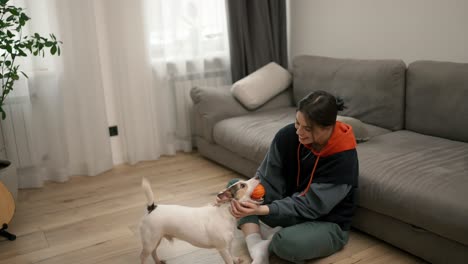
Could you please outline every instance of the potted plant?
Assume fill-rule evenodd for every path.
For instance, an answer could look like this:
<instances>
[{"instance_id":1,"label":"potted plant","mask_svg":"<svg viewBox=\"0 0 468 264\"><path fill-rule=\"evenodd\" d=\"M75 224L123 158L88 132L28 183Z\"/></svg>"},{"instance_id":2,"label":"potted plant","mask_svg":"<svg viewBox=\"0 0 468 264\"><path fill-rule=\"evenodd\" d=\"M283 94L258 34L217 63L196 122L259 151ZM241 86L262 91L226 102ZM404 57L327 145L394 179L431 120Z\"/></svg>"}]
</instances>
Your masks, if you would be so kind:
<instances>
[{"instance_id":1,"label":"potted plant","mask_svg":"<svg viewBox=\"0 0 468 264\"><path fill-rule=\"evenodd\" d=\"M60 55L60 45L62 42L57 40L54 34L50 34L50 38L43 37L37 33L27 36L23 36L23 28L30 19L24 12L24 8L8 5L9 0L0 0L0 77L2 84L2 88L0 100L0 113L3 121L7 115L3 108L5 100L8 95L13 89L15 81L19 80L19 72L27 78L29 77L19 69L20 66L15 64L17 57L27 57L28 53L35 56L40 55L44 56L44 50L49 49L52 55Z\"/></svg>"},{"instance_id":2,"label":"potted plant","mask_svg":"<svg viewBox=\"0 0 468 264\"><path fill-rule=\"evenodd\" d=\"M19 74L23 74L27 79L28 77L24 72L20 70L20 65L18 65L18 58L30 55L36 56L39 55L45 56L45 50L49 50L51 55L60 55L60 47L61 41L57 40L53 33L46 38L36 33L29 35L23 35L23 28L30 19L25 13L23 8L9 4L9 0L0 0L0 78L1 82L0 103L0 110L1 120L5 120L6 116L4 106L5 100L9 94L14 88L14 83L20 78ZM6 184L10 182L16 183L16 179L7 179L12 175L4 175L11 171L11 165L9 161L0 160L0 180ZM14 173L16 176L16 169Z\"/></svg>"}]
</instances>

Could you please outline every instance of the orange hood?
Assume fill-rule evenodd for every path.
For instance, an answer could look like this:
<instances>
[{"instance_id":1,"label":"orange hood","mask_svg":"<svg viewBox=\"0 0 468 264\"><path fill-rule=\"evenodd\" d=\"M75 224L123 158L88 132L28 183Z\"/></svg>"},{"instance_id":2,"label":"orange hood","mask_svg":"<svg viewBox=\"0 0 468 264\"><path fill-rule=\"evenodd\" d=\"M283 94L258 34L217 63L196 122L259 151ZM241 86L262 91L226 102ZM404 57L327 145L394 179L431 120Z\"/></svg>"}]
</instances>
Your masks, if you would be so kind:
<instances>
[{"instance_id":1,"label":"orange hood","mask_svg":"<svg viewBox=\"0 0 468 264\"><path fill-rule=\"evenodd\" d=\"M304 145L313 152L316 156L325 157L341 152L352 149L356 148L356 140L351 126L347 124L343 123L339 121L336 121L335 127L333 132L325 147L319 152L315 152L310 145Z\"/></svg>"},{"instance_id":2,"label":"orange hood","mask_svg":"<svg viewBox=\"0 0 468 264\"><path fill-rule=\"evenodd\" d=\"M317 156L317 158L313 167L308 184L305 190L302 191L300 195L303 196L306 194L309 189L313 179L318 162L321 157L325 157L341 152L353 149L356 147L356 140L351 126L342 122L336 121L335 127L333 132L325 147L319 152L315 152L310 145L303 145L308 149L313 152L313 154ZM301 143L299 143L297 151L298 168L297 181L297 186L299 186L300 168L300 149Z\"/></svg>"}]
</instances>

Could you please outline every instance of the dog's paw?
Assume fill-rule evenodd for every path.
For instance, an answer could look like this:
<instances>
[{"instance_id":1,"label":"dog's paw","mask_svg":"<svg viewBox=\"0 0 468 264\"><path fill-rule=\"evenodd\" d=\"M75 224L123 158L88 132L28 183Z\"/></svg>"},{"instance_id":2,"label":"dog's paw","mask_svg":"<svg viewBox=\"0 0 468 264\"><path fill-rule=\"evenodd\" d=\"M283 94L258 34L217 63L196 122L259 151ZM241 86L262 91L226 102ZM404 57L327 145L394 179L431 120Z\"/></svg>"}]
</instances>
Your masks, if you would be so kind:
<instances>
[{"instance_id":1,"label":"dog's paw","mask_svg":"<svg viewBox=\"0 0 468 264\"><path fill-rule=\"evenodd\" d=\"M244 261L239 257L234 257L233 259L233 263L236 264L240 264Z\"/></svg>"}]
</instances>

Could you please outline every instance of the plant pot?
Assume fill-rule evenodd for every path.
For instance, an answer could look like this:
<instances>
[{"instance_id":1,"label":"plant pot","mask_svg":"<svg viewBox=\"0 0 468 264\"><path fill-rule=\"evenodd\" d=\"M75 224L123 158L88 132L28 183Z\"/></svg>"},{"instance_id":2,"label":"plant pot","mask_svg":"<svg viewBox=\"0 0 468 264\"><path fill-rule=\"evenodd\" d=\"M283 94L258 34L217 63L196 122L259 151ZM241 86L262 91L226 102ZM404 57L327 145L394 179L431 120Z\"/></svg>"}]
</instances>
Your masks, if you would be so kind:
<instances>
[{"instance_id":1,"label":"plant pot","mask_svg":"<svg viewBox=\"0 0 468 264\"><path fill-rule=\"evenodd\" d=\"M10 161L6 160L0 160L0 181L6 186L13 196L16 202L17 199L18 189L18 182L16 168Z\"/></svg>"}]
</instances>

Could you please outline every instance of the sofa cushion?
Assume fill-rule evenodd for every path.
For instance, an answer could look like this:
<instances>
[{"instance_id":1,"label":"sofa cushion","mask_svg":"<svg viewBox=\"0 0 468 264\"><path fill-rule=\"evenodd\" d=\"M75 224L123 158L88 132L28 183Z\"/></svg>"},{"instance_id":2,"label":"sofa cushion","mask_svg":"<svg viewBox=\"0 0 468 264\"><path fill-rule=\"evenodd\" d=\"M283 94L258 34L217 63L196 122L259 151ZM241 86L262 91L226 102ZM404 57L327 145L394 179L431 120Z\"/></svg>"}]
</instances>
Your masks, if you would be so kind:
<instances>
[{"instance_id":1,"label":"sofa cushion","mask_svg":"<svg viewBox=\"0 0 468 264\"><path fill-rule=\"evenodd\" d=\"M289 87L292 80L291 74L285 69L274 62L271 62L233 84L231 90L233 96L249 110L253 110L259 107Z\"/></svg>"},{"instance_id":2,"label":"sofa cushion","mask_svg":"<svg viewBox=\"0 0 468 264\"><path fill-rule=\"evenodd\" d=\"M213 143L213 129L215 124L222 120L236 116L240 116L252 113L244 108L232 95L230 91L231 86L195 86L190 91L190 95L193 101L194 126L193 129L196 136L202 137L210 143ZM286 90L254 111L266 111L283 107L292 106L290 90Z\"/></svg>"},{"instance_id":3,"label":"sofa cushion","mask_svg":"<svg viewBox=\"0 0 468 264\"><path fill-rule=\"evenodd\" d=\"M355 118L337 115L337 121L340 121L349 125L353 127L353 132L355 136L357 143L360 143L365 142L369 140L373 137L381 135L392 132L392 130L387 129L362 122L359 120Z\"/></svg>"},{"instance_id":4,"label":"sofa cushion","mask_svg":"<svg viewBox=\"0 0 468 264\"><path fill-rule=\"evenodd\" d=\"M317 90L324 90L343 98L347 107L341 114L357 118L363 122L393 130L403 129L404 122L405 71L406 67L402 60L369 60L341 59L313 56L299 56L293 60L293 90L295 103L311 92Z\"/></svg>"},{"instance_id":5,"label":"sofa cushion","mask_svg":"<svg viewBox=\"0 0 468 264\"><path fill-rule=\"evenodd\" d=\"M407 72L407 89L406 96L407 100L406 109L406 129L425 134L461 141L468 142L468 63L437 62L433 61L419 61L409 64Z\"/></svg>"},{"instance_id":6,"label":"sofa cushion","mask_svg":"<svg viewBox=\"0 0 468 264\"><path fill-rule=\"evenodd\" d=\"M221 121L215 125L213 135L214 141L229 150L252 161L261 163L277 131L286 125L294 122L296 111L294 107L287 107L274 110L256 113L238 117L231 118Z\"/></svg>"},{"instance_id":7,"label":"sofa cushion","mask_svg":"<svg viewBox=\"0 0 468 264\"><path fill-rule=\"evenodd\" d=\"M428 136L409 131L403 130L375 137L367 142L358 145L358 156L360 164L360 206L420 227L468 246L468 144L436 137Z\"/></svg>"},{"instance_id":8,"label":"sofa cushion","mask_svg":"<svg viewBox=\"0 0 468 264\"><path fill-rule=\"evenodd\" d=\"M370 139L369 134L367 130L367 128L364 123L357 119L352 117L342 116L338 115L336 120L345 123L349 125L353 128L353 132L358 143L364 142Z\"/></svg>"},{"instance_id":9,"label":"sofa cushion","mask_svg":"<svg viewBox=\"0 0 468 264\"><path fill-rule=\"evenodd\" d=\"M389 133L393 132L392 131L388 129L383 128L381 127L368 124L364 123L364 127L365 126L369 136L369 140L370 139L374 137Z\"/></svg>"},{"instance_id":10,"label":"sofa cushion","mask_svg":"<svg viewBox=\"0 0 468 264\"><path fill-rule=\"evenodd\" d=\"M219 122L215 125L213 133L214 142L239 155L252 161L261 163L277 131L286 125L294 122L296 110L294 107L284 107L278 109L254 113L247 115L226 119ZM361 137L371 137L391 132L390 130L363 123L358 120L354 120L354 122L350 122L351 118L339 117L344 123L348 122L351 126L362 123L362 127L355 129L353 126L353 131L358 130L366 132L361 135L356 135L357 139Z\"/></svg>"}]
</instances>

